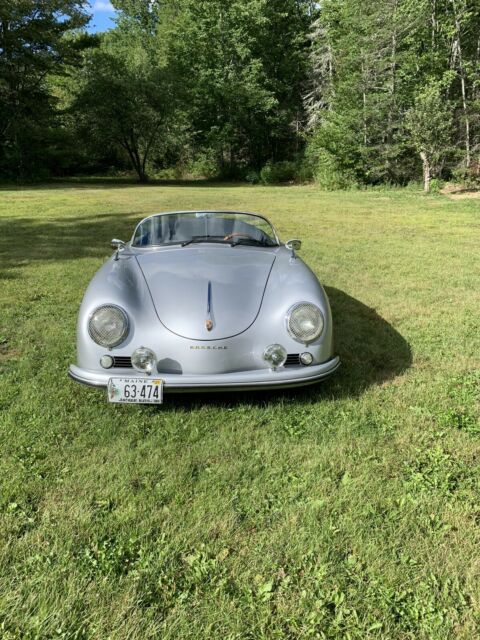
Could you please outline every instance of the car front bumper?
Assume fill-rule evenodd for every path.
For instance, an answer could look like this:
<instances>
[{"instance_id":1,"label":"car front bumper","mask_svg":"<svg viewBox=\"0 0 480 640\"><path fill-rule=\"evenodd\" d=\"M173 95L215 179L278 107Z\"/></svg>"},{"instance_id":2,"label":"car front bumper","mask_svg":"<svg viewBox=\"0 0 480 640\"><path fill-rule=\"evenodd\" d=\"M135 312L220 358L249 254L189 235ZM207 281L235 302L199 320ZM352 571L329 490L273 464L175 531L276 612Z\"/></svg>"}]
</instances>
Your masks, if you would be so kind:
<instances>
[{"instance_id":1,"label":"car front bumper","mask_svg":"<svg viewBox=\"0 0 480 640\"><path fill-rule=\"evenodd\" d=\"M134 370L97 371L82 369L74 365L70 365L69 374L72 379L86 385L96 387L106 387L110 378L119 377L129 378L148 379L155 377L162 379L164 383L164 392L226 391L231 390L247 390L264 388L275 389L297 387L312 384L318 382L334 373L340 365L340 358L336 356L327 361L317 365L298 367L282 367L275 371L265 369L245 371L231 373L196 375L174 374L161 373L157 376L146 376Z\"/></svg>"}]
</instances>

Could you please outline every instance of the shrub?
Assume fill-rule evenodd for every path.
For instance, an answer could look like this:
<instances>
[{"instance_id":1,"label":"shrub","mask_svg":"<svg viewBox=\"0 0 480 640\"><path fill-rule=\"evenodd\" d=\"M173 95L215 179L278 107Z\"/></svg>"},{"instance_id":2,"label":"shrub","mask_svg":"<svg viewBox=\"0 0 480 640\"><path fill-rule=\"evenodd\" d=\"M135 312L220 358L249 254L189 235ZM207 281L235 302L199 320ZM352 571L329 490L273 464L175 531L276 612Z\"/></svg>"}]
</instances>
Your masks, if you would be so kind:
<instances>
[{"instance_id":1,"label":"shrub","mask_svg":"<svg viewBox=\"0 0 480 640\"><path fill-rule=\"evenodd\" d=\"M452 177L455 183L461 184L465 188L469 188L478 189L480 186L480 162L473 162L470 168L468 169L462 164L456 167L452 172Z\"/></svg>"},{"instance_id":2,"label":"shrub","mask_svg":"<svg viewBox=\"0 0 480 640\"><path fill-rule=\"evenodd\" d=\"M295 178L297 182L302 183L308 183L313 181L314 177L314 168L311 163L305 160L301 160L297 165Z\"/></svg>"},{"instance_id":3,"label":"shrub","mask_svg":"<svg viewBox=\"0 0 480 640\"><path fill-rule=\"evenodd\" d=\"M325 149L318 150L317 161L314 173L314 178L317 184L324 189L329 190L357 188L358 184L355 178L353 171L339 169L335 160Z\"/></svg>"},{"instance_id":4,"label":"shrub","mask_svg":"<svg viewBox=\"0 0 480 640\"><path fill-rule=\"evenodd\" d=\"M148 174L152 177L157 180L172 181L180 179L182 176L179 177L177 172L176 167L172 167L168 168L160 169L152 173Z\"/></svg>"},{"instance_id":5,"label":"shrub","mask_svg":"<svg viewBox=\"0 0 480 640\"><path fill-rule=\"evenodd\" d=\"M185 171L188 176L192 178L215 178L219 176L220 170L217 160L212 153L207 153L196 156L196 159L188 164Z\"/></svg>"},{"instance_id":6,"label":"shrub","mask_svg":"<svg viewBox=\"0 0 480 640\"><path fill-rule=\"evenodd\" d=\"M258 184L260 181L260 176L259 172L254 170L249 170L251 171L248 171L245 177L246 182L250 183L251 184Z\"/></svg>"},{"instance_id":7,"label":"shrub","mask_svg":"<svg viewBox=\"0 0 480 640\"><path fill-rule=\"evenodd\" d=\"M262 183L267 184L274 184L290 182L295 180L297 167L295 163L291 161L284 161L273 163L275 162L268 161L260 172L260 178Z\"/></svg>"},{"instance_id":8,"label":"shrub","mask_svg":"<svg viewBox=\"0 0 480 640\"><path fill-rule=\"evenodd\" d=\"M434 178L430 180L430 193L439 193L443 186L444 186L444 182L438 178Z\"/></svg>"}]
</instances>

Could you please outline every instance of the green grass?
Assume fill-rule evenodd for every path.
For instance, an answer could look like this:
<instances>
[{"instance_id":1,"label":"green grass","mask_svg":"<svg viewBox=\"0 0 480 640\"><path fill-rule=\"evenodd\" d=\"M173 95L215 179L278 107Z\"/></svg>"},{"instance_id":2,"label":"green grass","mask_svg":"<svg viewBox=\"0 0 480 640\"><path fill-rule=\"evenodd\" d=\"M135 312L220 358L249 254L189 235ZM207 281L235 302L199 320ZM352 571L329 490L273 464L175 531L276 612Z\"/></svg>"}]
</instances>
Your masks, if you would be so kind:
<instances>
[{"instance_id":1,"label":"green grass","mask_svg":"<svg viewBox=\"0 0 480 640\"><path fill-rule=\"evenodd\" d=\"M478 200L455 200L403 191L322 193L312 187L270 188L199 184L144 187L79 183L0 191L0 636L2 640L59 638L72 639L304 639L471 639L480 635L480 325L480 217ZM75 326L78 307L89 280L109 254L111 237L127 238L137 220L152 211L197 208L260 210L272 219L282 238L302 237L302 255L326 286L335 316L336 344L344 365L330 381L310 389L268 394L167 396L163 407L108 406L103 392L82 387L67 379L67 367L75 358Z\"/></svg>"}]
</instances>

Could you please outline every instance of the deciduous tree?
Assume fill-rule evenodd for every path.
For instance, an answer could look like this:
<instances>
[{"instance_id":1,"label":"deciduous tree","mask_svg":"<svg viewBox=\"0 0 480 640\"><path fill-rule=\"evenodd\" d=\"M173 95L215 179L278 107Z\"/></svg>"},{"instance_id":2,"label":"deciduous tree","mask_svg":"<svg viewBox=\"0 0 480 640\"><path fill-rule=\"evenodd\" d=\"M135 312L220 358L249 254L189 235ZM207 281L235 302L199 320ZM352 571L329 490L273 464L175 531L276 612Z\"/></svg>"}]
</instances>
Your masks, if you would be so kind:
<instances>
[{"instance_id":1,"label":"deciduous tree","mask_svg":"<svg viewBox=\"0 0 480 640\"><path fill-rule=\"evenodd\" d=\"M27 177L41 171L45 158L48 154L48 141L51 136L51 129L55 124L55 99L50 90L48 82L49 75L62 73L66 67L79 62L78 52L88 41L87 37L72 38L67 36L86 25L89 17L85 11L87 3L83 0L3 0L0 4L0 171L5 175Z\"/></svg>"},{"instance_id":2,"label":"deciduous tree","mask_svg":"<svg viewBox=\"0 0 480 640\"><path fill-rule=\"evenodd\" d=\"M135 38L121 30L104 35L101 47L88 54L72 110L78 113L84 135L92 137L96 145L119 145L125 152L141 183L147 181L147 163L161 136L166 134L176 100L173 90L173 81L168 68L153 63L150 50L139 37Z\"/></svg>"},{"instance_id":3,"label":"deciduous tree","mask_svg":"<svg viewBox=\"0 0 480 640\"><path fill-rule=\"evenodd\" d=\"M452 117L451 108L444 96L439 83L432 83L424 88L416 97L414 106L408 112L406 118L407 127L411 134L412 141L422 161L423 173L424 191L429 193L431 177L439 175L442 165L450 149L452 130Z\"/></svg>"}]
</instances>

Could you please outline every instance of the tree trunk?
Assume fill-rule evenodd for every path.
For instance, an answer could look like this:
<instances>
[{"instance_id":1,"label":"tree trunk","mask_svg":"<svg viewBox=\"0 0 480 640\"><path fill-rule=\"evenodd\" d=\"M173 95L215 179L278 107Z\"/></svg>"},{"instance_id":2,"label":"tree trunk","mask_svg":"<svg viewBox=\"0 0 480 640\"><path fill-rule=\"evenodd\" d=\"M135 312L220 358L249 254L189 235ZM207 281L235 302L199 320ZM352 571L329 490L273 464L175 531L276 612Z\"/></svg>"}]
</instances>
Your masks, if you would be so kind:
<instances>
[{"instance_id":1,"label":"tree trunk","mask_svg":"<svg viewBox=\"0 0 480 640\"><path fill-rule=\"evenodd\" d=\"M140 183L144 183L148 182L148 177L145 171L145 164L141 162L139 156L138 151L130 142L128 138L124 135L120 141L120 144L124 147L128 154L133 167L138 177Z\"/></svg>"},{"instance_id":2,"label":"tree trunk","mask_svg":"<svg viewBox=\"0 0 480 640\"><path fill-rule=\"evenodd\" d=\"M480 78L480 33L477 40L477 43L474 68L475 69L474 74L474 78ZM480 83L473 82L473 100L477 100L480 94Z\"/></svg>"},{"instance_id":3,"label":"tree trunk","mask_svg":"<svg viewBox=\"0 0 480 640\"><path fill-rule=\"evenodd\" d=\"M431 44L432 50L436 50L436 35L438 27L437 22L436 14L437 14L436 0L431 0L431 6L430 4L431 11L431 15L430 19L431 25Z\"/></svg>"},{"instance_id":4,"label":"tree trunk","mask_svg":"<svg viewBox=\"0 0 480 640\"><path fill-rule=\"evenodd\" d=\"M390 67L390 76L388 84L389 101L388 108L387 128L386 135L386 141L389 147L392 147L394 136L394 126L396 111L396 103L397 97L396 93L397 87L396 79L397 71L397 17L398 1L394 0L392 8L392 12L391 19L392 23L391 44ZM390 169L390 157L387 152L385 159L387 171Z\"/></svg>"},{"instance_id":5,"label":"tree trunk","mask_svg":"<svg viewBox=\"0 0 480 640\"><path fill-rule=\"evenodd\" d=\"M139 180L140 183L147 183L148 181L148 176L145 171L141 168L137 171Z\"/></svg>"},{"instance_id":6,"label":"tree trunk","mask_svg":"<svg viewBox=\"0 0 480 640\"><path fill-rule=\"evenodd\" d=\"M423 166L423 170L424 192L429 194L430 188L431 172L431 168L426 153L422 151L420 152L420 156L422 160Z\"/></svg>"},{"instance_id":7,"label":"tree trunk","mask_svg":"<svg viewBox=\"0 0 480 640\"><path fill-rule=\"evenodd\" d=\"M467 168L469 168L471 163L470 144L470 122L468 113L466 93L465 80L465 76L462 64L461 71L461 82L462 102L464 115L465 127L465 142L466 158L465 163Z\"/></svg>"},{"instance_id":8,"label":"tree trunk","mask_svg":"<svg viewBox=\"0 0 480 640\"><path fill-rule=\"evenodd\" d=\"M461 40L461 24L460 17L457 11L457 7L455 1L453 0L452 3L454 11L456 36L453 46L455 52L454 59L458 56L458 68L460 77L461 85L462 104L464 117L465 131L465 164L468 170L470 166L471 160L470 126L470 122L467 103L466 78L466 73L463 60Z\"/></svg>"},{"instance_id":9,"label":"tree trunk","mask_svg":"<svg viewBox=\"0 0 480 640\"><path fill-rule=\"evenodd\" d=\"M363 57L363 52L361 52L362 61L361 63L362 85L362 114L363 142L366 147L368 140L367 131L367 96L366 92L367 82L367 73L364 62Z\"/></svg>"},{"instance_id":10,"label":"tree trunk","mask_svg":"<svg viewBox=\"0 0 480 640\"><path fill-rule=\"evenodd\" d=\"M160 126L159 122L153 129L150 137L147 143L143 154L143 158L141 162L141 174L143 175L139 176L141 182L148 182L148 175L146 171L146 167L147 159L153 143L155 139Z\"/></svg>"}]
</instances>

